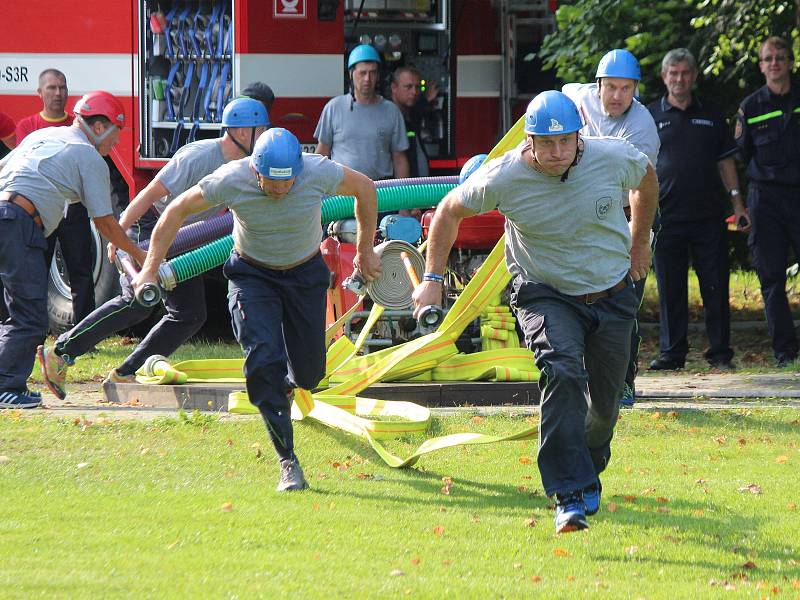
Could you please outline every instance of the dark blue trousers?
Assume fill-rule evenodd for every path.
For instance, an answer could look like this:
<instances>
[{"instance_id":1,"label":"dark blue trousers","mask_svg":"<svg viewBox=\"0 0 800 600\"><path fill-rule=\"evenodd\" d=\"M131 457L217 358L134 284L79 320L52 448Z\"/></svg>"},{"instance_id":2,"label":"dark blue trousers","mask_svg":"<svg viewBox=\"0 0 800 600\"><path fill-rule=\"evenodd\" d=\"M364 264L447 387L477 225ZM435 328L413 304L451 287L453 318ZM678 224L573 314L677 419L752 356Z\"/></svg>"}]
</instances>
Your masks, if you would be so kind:
<instances>
[{"instance_id":1,"label":"dark blue trousers","mask_svg":"<svg viewBox=\"0 0 800 600\"><path fill-rule=\"evenodd\" d=\"M662 223L654 259L656 277L658 285L660 309L660 353L662 357L683 362L688 352L688 273L690 257L698 278L703 305L706 331L709 341L709 348L703 356L711 362L729 362L735 354L730 346L729 265L726 229L724 220L715 218L688 222Z\"/></svg>"},{"instance_id":2,"label":"dark blue trousers","mask_svg":"<svg viewBox=\"0 0 800 600\"><path fill-rule=\"evenodd\" d=\"M207 317L204 282L200 276L180 283L173 290L164 293L163 300L166 313L134 350L116 370L122 375L133 374L152 355L168 356L201 329ZM57 353L73 359L86 353L98 343L122 330L129 328L149 318L155 309L141 306L134 298L134 292L126 277L120 277L122 293L96 309L74 327L60 336L55 345ZM154 222L148 222L144 229L138 224L127 233L137 243L149 238Z\"/></svg>"},{"instance_id":3,"label":"dark blue trousers","mask_svg":"<svg viewBox=\"0 0 800 600\"><path fill-rule=\"evenodd\" d=\"M259 409L279 458L294 458L293 432L290 414L292 389L296 387L313 390L325 374L325 344L324 340L326 297L330 274L321 254L294 268L285 270L266 269L247 263L234 251L224 266L224 274L229 280L229 307L231 314L233 331L245 354L244 372L249 400Z\"/></svg>"},{"instance_id":4,"label":"dark blue trousers","mask_svg":"<svg viewBox=\"0 0 800 600\"><path fill-rule=\"evenodd\" d=\"M47 239L46 265L50 266L55 250L56 241L60 243L61 252L68 275L72 299L74 323L77 323L94 310L95 306L92 247L93 243L89 217L86 207L81 203L74 203L68 205L66 214L55 231ZM97 260L105 260L104 255Z\"/></svg>"},{"instance_id":5,"label":"dark blue trousers","mask_svg":"<svg viewBox=\"0 0 800 600\"><path fill-rule=\"evenodd\" d=\"M541 372L539 383L541 394L538 464L544 489L547 495L572 493L593 484L610 461L613 432L619 413L619 393L622 388L630 355L631 333L638 309L637 299L633 286L629 285L611 296L603 298L592 304L587 304L558 292L546 285L520 281L514 281L512 302L525 335L526 346L534 352L536 363Z\"/></svg>"},{"instance_id":6,"label":"dark blue trousers","mask_svg":"<svg viewBox=\"0 0 800 600\"><path fill-rule=\"evenodd\" d=\"M48 330L47 296L48 279L45 255L47 244L42 230L22 208L6 202L0 202L0 280L4 288L3 297L7 317L0 326L0 391L24 392L27 388L27 380L31 373L38 345L44 342Z\"/></svg>"},{"instance_id":7,"label":"dark blue trousers","mask_svg":"<svg viewBox=\"0 0 800 600\"><path fill-rule=\"evenodd\" d=\"M761 286L769 332L776 358L794 359L798 353L798 342L786 294L786 271L790 246L794 250L795 256L800 261L800 187L769 185L751 182L748 197L748 205L752 226L748 241Z\"/></svg>"}]
</instances>

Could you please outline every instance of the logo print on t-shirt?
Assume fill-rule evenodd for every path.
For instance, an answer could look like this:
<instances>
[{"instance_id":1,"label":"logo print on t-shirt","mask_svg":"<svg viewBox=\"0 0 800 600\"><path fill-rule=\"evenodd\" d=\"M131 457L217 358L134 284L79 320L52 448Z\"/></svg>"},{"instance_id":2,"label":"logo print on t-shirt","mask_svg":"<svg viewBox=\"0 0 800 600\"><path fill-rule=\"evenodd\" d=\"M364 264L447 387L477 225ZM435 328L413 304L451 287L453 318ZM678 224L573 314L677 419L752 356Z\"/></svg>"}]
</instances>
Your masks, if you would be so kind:
<instances>
[{"instance_id":1,"label":"logo print on t-shirt","mask_svg":"<svg viewBox=\"0 0 800 600\"><path fill-rule=\"evenodd\" d=\"M611 197L600 197L596 202L596 213L599 220L605 220L608 216L613 205L613 201Z\"/></svg>"}]
</instances>

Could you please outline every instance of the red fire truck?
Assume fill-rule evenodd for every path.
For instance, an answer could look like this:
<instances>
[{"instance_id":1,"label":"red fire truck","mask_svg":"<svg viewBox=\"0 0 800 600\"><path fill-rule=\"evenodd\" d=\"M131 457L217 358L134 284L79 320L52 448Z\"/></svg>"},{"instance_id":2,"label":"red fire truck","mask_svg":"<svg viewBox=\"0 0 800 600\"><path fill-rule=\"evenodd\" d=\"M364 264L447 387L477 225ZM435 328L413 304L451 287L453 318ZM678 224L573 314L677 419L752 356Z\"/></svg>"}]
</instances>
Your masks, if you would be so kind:
<instances>
[{"instance_id":1,"label":"red fire truck","mask_svg":"<svg viewBox=\"0 0 800 600\"><path fill-rule=\"evenodd\" d=\"M555 0L117 0L65 0L43 3L35 1L5 3L2 15L7 26L0 54L0 108L17 120L42 109L36 93L38 73L51 67L66 73L71 104L85 92L102 88L118 96L124 103L130 120L109 160L119 209L145 185L178 147L192 140L218 136L223 105L251 82L262 81L272 86L277 98L270 115L273 124L291 129L310 151L316 146L313 133L323 106L332 97L348 90L345 58L351 48L360 43L372 44L383 56L383 92L388 95L391 72L400 65L415 64L428 82L437 82L439 92L434 109L425 120L422 136L433 173L453 173L472 155L489 150L536 92L553 86L553 75L543 72L534 54L546 34L554 27ZM55 329L63 328L71 318L68 282L57 254L51 269L50 319ZM98 302L114 291L117 275L103 258L98 235L95 272Z\"/></svg>"}]
</instances>

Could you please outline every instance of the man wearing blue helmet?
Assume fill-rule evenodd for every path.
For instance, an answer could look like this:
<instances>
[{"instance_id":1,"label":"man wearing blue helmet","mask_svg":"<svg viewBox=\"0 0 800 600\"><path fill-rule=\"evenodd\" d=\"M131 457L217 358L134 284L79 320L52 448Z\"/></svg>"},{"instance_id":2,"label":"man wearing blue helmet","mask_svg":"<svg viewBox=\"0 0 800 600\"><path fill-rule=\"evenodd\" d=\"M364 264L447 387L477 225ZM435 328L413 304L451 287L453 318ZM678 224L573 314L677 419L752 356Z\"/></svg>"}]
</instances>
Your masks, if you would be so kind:
<instances>
[{"instance_id":1,"label":"man wearing blue helmet","mask_svg":"<svg viewBox=\"0 0 800 600\"><path fill-rule=\"evenodd\" d=\"M250 155L256 138L269 126L268 114L261 101L250 98L237 98L226 104L222 118L223 133L222 138L199 140L182 147L147 186L136 196L120 218L120 225L134 242L141 243L150 237L158 217L174 198L225 163ZM134 299L133 289L125 276L120 278L122 293L92 312L74 327L60 336L53 347L40 347L39 358L46 384L62 400L66 395L65 381L68 368L74 361L107 337L145 321L156 308L143 306ZM122 364L110 372L106 381L117 383L131 383L135 381L135 373L150 355L168 356L200 329L206 321L205 288L201 277L197 277L183 282L163 296L166 313ZM219 211L213 210L195 217L193 221L203 220ZM112 260L117 249L109 243L108 260Z\"/></svg>"},{"instance_id":2,"label":"man wearing blue helmet","mask_svg":"<svg viewBox=\"0 0 800 600\"><path fill-rule=\"evenodd\" d=\"M362 173L374 180L408 177L410 172L406 151L409 145L402 113L394 103L383 98L377 91L381 59L377 51L370 45L363 44L355 47L349 55L350 93L332 98L324 107L314 134L318 141L316 152Z\"/></svg>"},{"instance_id":3,"label":"man wearing blue helmet","mask_svg":"<svg viewBox=\"0 0 800 600\"><path fill-rule=\"evenodd\" d=\"M588 528L586 517L600 510L600 475L610 460L610 444L619 412L618 393L624 380L638 300L630 282L643 279L650 265L649 233L658 200L658 185L654 170L647 157L622 139L585 137L580 134L581 120L574 102L558 91L540 93L528 106L525 127L527 142L486 164L442 200L431 225L424 280L414 293L415 310L442 301L441 280L461 219L497 208L506 218L505 256L513 281L512 303L525 336L526 346L534 352L540 372L541 416L538 464L545 492L556 499L556 531L560 533ZM631 223L630 230L622 206L622 189L630 189Z\"/></svg>"},{"instance_id":4,"label":"man wearing blue helmet","mask_svg":"<svg viewBox=\"0 0 800 600\"><path fill-rule=\"evenodd\" d=\"M646 107L635 98L641 74L639 63L633 54L623 49L615 49L605 54L599 63L596 73L596 84L567 84L561 90L576 103L584 123L581 131L584 135L622 137L650 158L653 167L657 165L660 140L654 120ZM641 340L636 324L632 336L630 363L621 395L620 403L624 407L633 406L635 399L635 378L638 371L638 351ZM635 288L641 304L644 292L646 277L636 283ZM623 190L624 206L628 205L628 190Z\"/></svg>"},{"instance_id":5,"label":"man wearing blue helmet","mask_svg":"<svg viewBox=\"0 0 800 600\"><path fill-rule=\"evenodd\" d=\"M380 274L380 261L373 249L377 204L374 183L365 176L317 154L303 154L295 136L283 128L272 129L259 137L251 158L230 162L202 180L170 204L156 227L145 263L135 283L137 289L156 280L158 268L184 219L222 205L230 209L234 217L234 248L223 269L229 281L229 305L234 333L245 354L244 376L250 401L259 409L280 461L279 491L301 490L308 487L295 453L290 411L294 388L314 389L325 374L325 344L324 340L326 297L330 274L320 253L322 197L337 194L354 196L357 225L357 253L353 264L369 282Z\"/></svg>"}]
</instances>

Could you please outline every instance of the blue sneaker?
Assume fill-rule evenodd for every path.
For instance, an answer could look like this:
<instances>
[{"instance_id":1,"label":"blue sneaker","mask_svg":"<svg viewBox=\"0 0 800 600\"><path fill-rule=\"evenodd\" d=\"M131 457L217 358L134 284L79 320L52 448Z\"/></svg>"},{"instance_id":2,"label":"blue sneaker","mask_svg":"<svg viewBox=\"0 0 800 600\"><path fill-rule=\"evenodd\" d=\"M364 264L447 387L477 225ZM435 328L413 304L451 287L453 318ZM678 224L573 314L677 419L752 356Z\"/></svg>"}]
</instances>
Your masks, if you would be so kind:
<instances>
[{"instance_id":1,"label":"blue sneaker","mask_svg":"<svg viewBox=\"0 0 800 600\"><path fill-rule=\"evenodd\" d=\"M4 391L0 391L0 409L31 409L40 406L42 401L41 394L37 392L31 392L27 390L24 392Z\"/></svg>"},{"instance_id":2,"label":"blue sneaker","mask_svg":"<svg viewBox=\"0 0 800 600\"><path fill-rule=\"evenodd\" d=\"M626 383L624 387L623 393L619 401L620 408L633 408L635 401L635 390L631 386Z\"/></svg>"},{"instance_id":3,"label":"blue sneaker","mask_svg":"<svg viewBox=\"0 0 800 600\"><path fill-rule=\"evenodd\" d=\"M588 523L585 512L584 501L579 492L565 495L556 494L556 512L555 523L556 533L566 533L586 529L588 529Z\"/></svg>"},{"instance_id":4,"label":"blue sneaker","mask_svg":"<svg viewBox=\"0 0 800 600\"><path fill-rule=\"evenodd\" d=\"M602 485L598 477L598 479L596 483L584 488L583 493L583 501L586 515L591 516L597 513L600 508L600 502L602 490Z\"/></svg>"}]
</instances>

